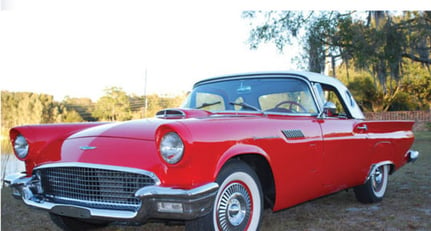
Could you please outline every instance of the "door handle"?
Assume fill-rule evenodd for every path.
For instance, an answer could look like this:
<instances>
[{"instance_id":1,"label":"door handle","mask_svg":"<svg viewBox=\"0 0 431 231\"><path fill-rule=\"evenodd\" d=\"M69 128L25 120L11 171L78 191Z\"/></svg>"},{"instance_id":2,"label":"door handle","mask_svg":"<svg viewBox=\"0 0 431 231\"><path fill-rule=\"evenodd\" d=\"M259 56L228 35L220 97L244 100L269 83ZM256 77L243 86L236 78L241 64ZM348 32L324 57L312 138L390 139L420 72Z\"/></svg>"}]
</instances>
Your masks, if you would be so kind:
<instances>
[{"instance_id":1,"label":"door handle","mask_svg":"<svg viewBox=\"0 0 431 231\"><path fill-rule=\"evenodd\" d=\"M365 124L361 126L358 126L357 129L360 130L367 131L368 129L367 125Z\"/></svg>"}]
</instances>

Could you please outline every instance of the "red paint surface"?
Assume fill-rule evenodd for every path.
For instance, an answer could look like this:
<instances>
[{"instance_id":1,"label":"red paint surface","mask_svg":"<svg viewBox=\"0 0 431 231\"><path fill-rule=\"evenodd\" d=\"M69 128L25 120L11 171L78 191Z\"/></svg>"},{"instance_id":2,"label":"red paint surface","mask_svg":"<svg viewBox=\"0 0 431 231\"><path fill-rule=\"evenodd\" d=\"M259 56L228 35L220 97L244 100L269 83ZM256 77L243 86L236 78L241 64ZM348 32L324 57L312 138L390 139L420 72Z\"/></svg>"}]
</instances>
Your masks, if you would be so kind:
<instances>
[{"instance_id":1,"label":"red paint surface","mask_svg":"<svg viewBox=\"0 0 431 231\"><path fill-rule=\"evenodd\" d=\"M30 154L25 158L27 174L31 174L33 168L46 163L65 162L78 162L111 165L143 169L155 173L161 181L161 185L189 189L209 182L213 182L224 163L233 157L246 154L254 154L263 156L271 167L274 178L276 193L274 210L278 210L330 193L358 185L364 182L372 164L384 161L392 161L397 169L406 163L405 154L412 144L414 139L411 129L414 122L406 121L368 121L335 118L321 119L310 116L294 116L250 114L229 114L219 115L193 110L184 110L187 118L176 120L164 120L160 119L138 120L121 123L100 124L92 123L43 125L15 127L10 131L12 142L19 133L25 137L30 145ZM179 134L185 145L185 152L182 160L174 165L165 164L158 152L159 141L163 134L174 131ZM305 137L287 138L281 131L289 129L300 130ZM81 150L81 146L97 147L91 150ZM365 124L369 130L357 129Z\"/></svg>"}]
</instances>

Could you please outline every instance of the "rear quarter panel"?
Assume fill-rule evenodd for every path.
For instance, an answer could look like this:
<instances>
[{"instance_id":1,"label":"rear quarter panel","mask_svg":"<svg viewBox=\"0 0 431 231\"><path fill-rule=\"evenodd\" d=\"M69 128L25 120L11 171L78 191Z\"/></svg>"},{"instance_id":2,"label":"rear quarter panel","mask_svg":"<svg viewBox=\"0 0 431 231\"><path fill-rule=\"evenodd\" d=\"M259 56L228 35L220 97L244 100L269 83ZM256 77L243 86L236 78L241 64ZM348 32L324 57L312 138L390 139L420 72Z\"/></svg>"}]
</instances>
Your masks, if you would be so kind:
<instances>
[{"instance_id":1,"label":"rear quarter panel","mask_svg":"<svg viewBox=\"0 0 431 231\"><path fill-rule=\"evenodd\" d=\"M395 170L407 163L407 159L406 154L414 142L414 135L412 129L414 121L364 121L359 126L365 124L369 130L366 131L369 144L372 148L372 152L370 158L371 163L378 163L384 161L390 161L394 164Z\"/></svg>"}]
</instances>

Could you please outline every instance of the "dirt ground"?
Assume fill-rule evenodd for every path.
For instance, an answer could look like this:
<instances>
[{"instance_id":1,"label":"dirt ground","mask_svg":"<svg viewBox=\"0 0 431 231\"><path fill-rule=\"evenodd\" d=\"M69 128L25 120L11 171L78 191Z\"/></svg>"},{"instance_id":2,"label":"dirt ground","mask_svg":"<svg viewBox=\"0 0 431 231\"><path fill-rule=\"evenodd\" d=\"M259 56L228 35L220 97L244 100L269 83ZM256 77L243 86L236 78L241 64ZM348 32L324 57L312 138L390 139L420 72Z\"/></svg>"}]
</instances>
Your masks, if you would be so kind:
<instances>
[{"instance_id":1,"label":"dirt ground","mask_svg":"<svg viewBox=\"0 0 431 231\"><path fill-rule=\"evenodd\" d=\"M431 230L431 132L419 132L413 148L421 152L420 159L412 164L408 164L390 176L388 188L384 199L381 203L373 204L362 204L356 201L354 194L352 190L339 192L329 196L321 198L278 212L265 211L261 231L274 231L299 230L304 231L335 230L383 230L387 231L404 230ZM1 230L8 231L60 230L50 221L48 214L42 211L31 209L12 197L8 188L3 188L1 192ZM176 226L150 223L142 226L129 227L118 225L112 225L99 230L108 231L151 230L184 230L184 226Z\"/></svg>"}]
</instances>

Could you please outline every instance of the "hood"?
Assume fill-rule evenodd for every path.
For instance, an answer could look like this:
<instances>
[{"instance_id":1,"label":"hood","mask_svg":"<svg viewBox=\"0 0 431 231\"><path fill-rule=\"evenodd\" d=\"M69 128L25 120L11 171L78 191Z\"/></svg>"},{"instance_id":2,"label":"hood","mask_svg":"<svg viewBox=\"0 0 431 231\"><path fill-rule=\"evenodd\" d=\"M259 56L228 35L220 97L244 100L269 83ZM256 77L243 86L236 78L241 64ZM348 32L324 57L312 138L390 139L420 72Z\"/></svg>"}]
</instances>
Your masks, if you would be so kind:
<instances>
[{"instance_id":1,"label":"hood","mask_svg":"<svg viewBox=\"0 0 431 231\"><path fill-rule=\"evenodd\" d=\"M144 120L135 120L124 122L117 122L90 128L81 131L72 135L68 139L82 138L87 137L107 137L126 138L133 139L154 140L154 134L156 130L163 122L162 120L152 119L146 119Z\"/></svg>"},{"instance_id":2,"label":"hood","mask_svg":"<svg viewBox=\"0 0 431 231\"><path fill-rule=\"evenodd\" d=\"M202 110L190 109L167 109L160 111L156 114L156 118L151 119L133 120L124 122L120 122L112 123L90 128L79 132L69 137L69 139L89 137L110 137L134 139L151 140L155 140L155 133L158 127L164 124L172 123L178 120L188 119L193 118L204 118L208 117L213 113L206 111Z\"/></svg>"}]
</instances>

